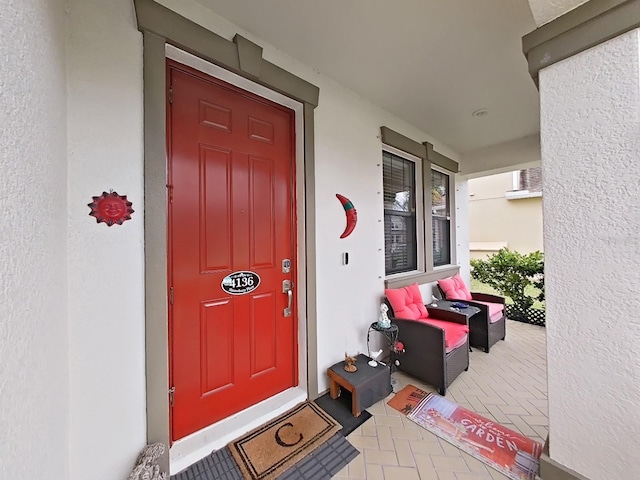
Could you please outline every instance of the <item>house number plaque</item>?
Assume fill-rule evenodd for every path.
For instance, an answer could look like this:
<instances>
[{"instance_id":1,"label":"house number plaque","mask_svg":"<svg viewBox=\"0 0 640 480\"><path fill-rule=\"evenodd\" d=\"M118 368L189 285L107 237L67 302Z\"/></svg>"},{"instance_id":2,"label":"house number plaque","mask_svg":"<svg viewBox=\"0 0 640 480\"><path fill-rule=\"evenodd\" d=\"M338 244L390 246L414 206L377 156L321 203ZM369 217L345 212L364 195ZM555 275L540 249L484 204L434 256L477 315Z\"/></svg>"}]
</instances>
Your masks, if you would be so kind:
<instances>
[{"instance_id":1,"label":"house number plaque","mask_svg":"<svg viewBox=\"0 0 640 480\"><path fill-rule=\"evenodd\" d=\"M259 276L255 273L250 271L238 271L230 274L223 279L221 283L221 288L226 292L233 295L243 295L251 292L258 288L261 280Z\"/></svg>"}]
</instances>

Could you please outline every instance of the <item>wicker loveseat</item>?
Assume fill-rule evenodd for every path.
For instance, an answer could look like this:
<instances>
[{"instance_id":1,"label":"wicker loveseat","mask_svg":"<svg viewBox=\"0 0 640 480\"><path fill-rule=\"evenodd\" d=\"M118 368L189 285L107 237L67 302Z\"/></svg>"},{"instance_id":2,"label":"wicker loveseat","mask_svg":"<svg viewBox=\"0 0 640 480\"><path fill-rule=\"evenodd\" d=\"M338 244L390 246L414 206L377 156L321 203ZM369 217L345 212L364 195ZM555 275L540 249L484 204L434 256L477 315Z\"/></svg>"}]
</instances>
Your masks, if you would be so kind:
<instances>
[{"instance_id":1,"label":"wicker loveseat","mask_svg":"<svg viewBox=\"0 0 640 480\"><path fill-rule=\"evenodd\" d=\"M446 334L448 330L446 322L467 327L468 325L466 316L459 313L438 309L433 309L423 305L428 313L428 319L415 320L399 318L394 311L392 304L387 297L385 301L389 309L389 316L392 322L396 324L399 330L398 339L404 346L405 352L401 357L398 369L411 375L436 388L441 395L445 395L447 387L464 371L469 369L469 335L465 334L461 340L452 345L447 341Z\"/></svg>"},{"instance_id":2,"label":"wicker loveseat","mask_svg":"<svg viewBox=\"0 0 640 480\"><path fill-rule=\"evenodd\" d=\"M506 334L505 298L500 296L481 293L469 292L461 278L457 275L443 281L438 281L438 288L443 298L450 301L457 301L466 303L480 309L480 312L469 319L470 337L470 346L481 348L488 354L491 346L500 340L505 340ZM448 288L448 281L459 287L454 289Z\"/></svg>"}]
</instances>

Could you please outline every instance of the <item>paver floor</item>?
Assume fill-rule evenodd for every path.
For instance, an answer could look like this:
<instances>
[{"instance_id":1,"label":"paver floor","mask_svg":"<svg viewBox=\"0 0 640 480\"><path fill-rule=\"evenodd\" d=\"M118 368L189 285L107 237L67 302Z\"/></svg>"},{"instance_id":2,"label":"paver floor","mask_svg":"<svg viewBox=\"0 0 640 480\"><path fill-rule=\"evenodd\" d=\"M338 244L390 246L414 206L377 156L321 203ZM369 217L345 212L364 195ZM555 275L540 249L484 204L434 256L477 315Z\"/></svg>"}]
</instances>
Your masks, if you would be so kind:
<instances>
[{"instance_id":1,"label":"paver floor","mask_svg":"<svg viewBox=\"0 0 640 480\"><path fill-rule=\"evenodd\" d=\"M546 439L548 426L545 328L508 320L506 341L495 344L488 355L476 348L471 354L469 371L462 373L447 390L446 397L461 405L541 443ZM367 410L374 416L349 435L348 439L362 453L333 478L339 479L398 480L482 480L503 479L507 477L412 422L385 403L394 395L392 393L385 401L379 402ZM393 376L395 392L410 383L429 392L435 389L401 372L395 372Z\"/></svg>"}]
</instances>

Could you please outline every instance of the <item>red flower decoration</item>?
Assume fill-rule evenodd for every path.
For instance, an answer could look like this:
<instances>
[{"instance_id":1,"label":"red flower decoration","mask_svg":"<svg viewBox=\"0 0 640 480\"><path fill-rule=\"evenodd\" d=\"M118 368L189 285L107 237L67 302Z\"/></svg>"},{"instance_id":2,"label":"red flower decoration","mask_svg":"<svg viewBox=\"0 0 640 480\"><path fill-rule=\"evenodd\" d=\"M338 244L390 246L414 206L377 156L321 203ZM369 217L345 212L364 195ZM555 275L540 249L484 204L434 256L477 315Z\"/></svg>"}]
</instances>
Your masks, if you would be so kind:
<instances>
[{"instance_id":1,"label":"red flower decoration","mask_svg":"<svg viewBox=\"0 0 640 480\"><path fill-rule=\"evenodd\" d=\"M104 192L98 197L92 197L94 202L87 204L91 209L89 215L96 218L97 223L105 222L109 227L115 224L122 225L123 222L131 219L131 215L135 211L131 208L132 202L128 201L126 195L122 196L113 191L109 193Z\"/></svg>"}]
</instances>

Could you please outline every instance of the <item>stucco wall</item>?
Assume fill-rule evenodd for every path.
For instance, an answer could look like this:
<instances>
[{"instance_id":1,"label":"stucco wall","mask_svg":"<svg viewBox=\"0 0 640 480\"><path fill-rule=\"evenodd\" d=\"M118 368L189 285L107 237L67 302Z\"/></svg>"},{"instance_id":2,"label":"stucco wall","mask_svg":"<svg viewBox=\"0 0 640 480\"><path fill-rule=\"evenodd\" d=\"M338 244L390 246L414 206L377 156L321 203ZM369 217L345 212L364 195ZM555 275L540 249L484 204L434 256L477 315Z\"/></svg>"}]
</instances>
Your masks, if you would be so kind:
<instances>
[{"instance_id":1,"label":"stucco wall","mask_svg":"<svg viewBox=\"0 0 640 480\"><path fill-rule=\"evenodd\" d=\"M469 213L470 243L474 258L484 257L488 253L495 253L474 250L474 244L506 242L509 249L523 253L527 253L538 250L543 250L542 225L542 197L507 200L504 193L513 189L513 174L510 172L469 180L469 198Z\"/></svg>"},{"instance_id":2,"label":"stucco wall","mask_svg":"<svg viewBox=\"0 0 640 480\"><path fill-rule=\"evenodd\" d=\"M640 205L638 190L640 183L640 106L639 31L635 30L540 71L543 175L545 179L544 238L546 261L546 290L549 404L550 455L552 459L594 480L612 480L637 478L637 436L640 429L640 355L640 324L635 314L640 308L640 247L638 232Z\"/></svg>"},{"instance_id":3,"label":"stucco wall","mask_svg":"<svg viewBox=\"0 0 640 480\"><path fill-rule=\"evenodd\" d=\"M142 47L141 38L135 27L133 7L131 0L71 0L67 2L68 16L67 56L68 60L69 238L69 315L70 395L71 415L69 427L70 443L70 479L75 480L86 479L88 474L94 480L126 478L138 452L146 442L144 347L143 206ZM91 198L111 189L128 196L135 211L131 220L120 226L107 227L88 215Z\"/></svg>"},{"instance_id":4,"label":"stucco wall","mask_svg":"<svg viewBox=\"0 0 640 480\"><path fill-rule=\"evenodd\" d=\"M64 0L0 0L0 217L0 447L0 479L36 480L44 476L53 480L68 479L67 425L69 410L68 387L66 249L67 217L65 115Z\"/></svg>"},{"instance_id":5,"label":"stucco wall","mask_svg":"<svg viewBox=\"0 0 640 480\"><path fill-rule=\"evenodd\" d=\"M380 126L385 125L418 141L432 141L436 150L457 160L459 156L446 146L359 96L322 74L292 58L191 0L162 0L158 2L228 39L239 33L262 46L264 58L289 71L317 85L320 89L319 105L315 113L315 140L317 223L317 245L318 363L319 391L327 390L326 368L344 356L345 350L352 353L366 351L366 332L369 324L377 320L379 304L384 292L384 238L382 193L382 180ZM358 226L352 235L345 239L338 238L344 229L344 212L335 197L336 192L351 198L358 211ZM341 265L342 252L350 252L350 262L348 266ZM466 246L460 254L463 259L469 250ZM462 178L458 181L464 189L465 182ZM465 209L463 205L461 213L464 219Z\"/></svg>"},{"instance_id":6,"label":"stucco wall","mask_svg":"<svg viewBox=\"0 0 640 480\"><path fill-rule=\"evenodd\" d=\"M95 0L70 0L68 37L69 191L69 250L70 392L71 411L70 434L71 479L84 478L84 470L99 464L100 468L92 472L94 480L123 478L145 440L143 260L142 59L141 35L137 31L130 0L106 2ZM455 152L320 74L285 55L191 1L163 0L164 4L230 40L238 32L262 45L266 59L320 86L320 101L315 120L318 271L319 390L327 389L324 371L347 352L365 351L367 326L377 319L379 302L383 293L384 261L382 210L382 182L380 126L385 125L419 141L430 140L439 151L456 159ZM90 197L110 188L128 196L136 210L131 221L109 228L88 216ZM355 233L343 241L338 238L344 227L344 212L334 193L348 195L358 210L359 223ZM341 266L341 253L347 251L351 253L349 266ZM461 258L465 258L467 246L463 245ZM465 189L466 182L461 178L459 185Z\"/></svg>"}]
</instances>

